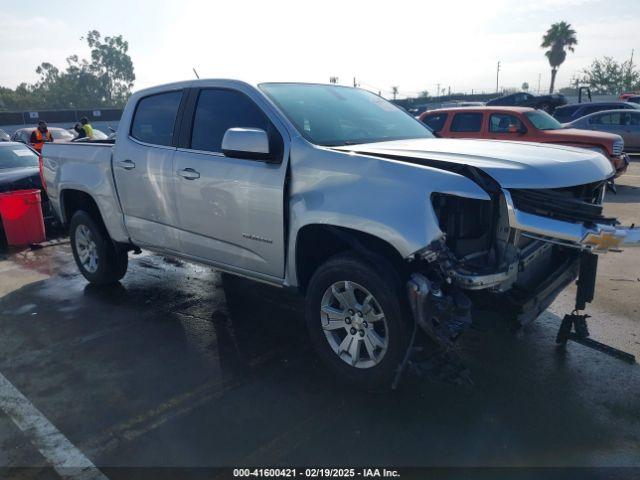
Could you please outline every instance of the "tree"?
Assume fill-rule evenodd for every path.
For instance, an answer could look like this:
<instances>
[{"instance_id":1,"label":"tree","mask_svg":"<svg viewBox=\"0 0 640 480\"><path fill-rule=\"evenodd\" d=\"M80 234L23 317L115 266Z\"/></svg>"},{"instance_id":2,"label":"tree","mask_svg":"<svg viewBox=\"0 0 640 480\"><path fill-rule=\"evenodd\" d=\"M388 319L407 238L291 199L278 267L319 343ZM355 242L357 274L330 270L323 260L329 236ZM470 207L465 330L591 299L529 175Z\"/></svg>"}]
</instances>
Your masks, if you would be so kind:
<instances>
[{"instance_id":1,"label":"tree","mask_svg":"<svg viewBox=\"0 0 640 480\"><path fill-rule=\"evenodd\" d=\"M429 92L426 90L424 90L420 92L419 95L420 98L425 98L429 97Z\"/></svg>"},{"instance_id":2,"label":"tree","mask_svg":"<svg viewBox=\"0 0 640 480\"><path fill-rule=\"evenodd\" d=\"M46 108L86 108L124 105L130 94L135 78L133 64L128 53L128 44L122 36L104 37L96 30L92 30L83 38L91 49L91 60L81 59L75 54L66 59L67 65L63 71L49 62L40 63L35 72L40 76L34 84L30 85L24 83L17 87L15 91L0 87L0 107L5 109Z\"/></svg>"},{"instance_id":3,"label":"tree","mask_svg":"<svg viewBox=\"0 0 640 480\"><path fill-rule=\"evenodd\" d=\"M529 90L529 86L528 82L523 82L522 87L521 85L522 90L526 92L527 91Z\"/></svg>"},{"instance_id":4,"label":"tree","mask_svg":"<svg viewBox=\"0 0 640 480\"><path fill-rule=\"evenodd\" d=\"M399 90L398 86L392 86L392 91L393 99L396 100L396 98L399 92Z\"/></svg>"},{"instance_id":5,"label":"tree","mask_svg":"<svg viewBox=\"0 0 640 480\"><path fill-rule=\"evenodd\" d=\"M553 93L554 89L557 72L560 66L566 60L567 50L574 53L577 43L576 32L565 20L552 25L543 36L541 47L549 49L545 53L551 67L551 79L549 93Z\"/></svg>"},{"instance_id":6,"label":"tree","mask_svg":"<svg viewBox=\"0 0 640 480\"><path fill-rule=\"evenodd\" d=\"M636 70L630 60L619 63L609 56L602 59L595 59L589 67L583 70L583 75L580 79L581 83L589 85L592 93L608 95L615 94L625 91L632 91L640 89L640 71Z\"/></svg>"}]
</instances>

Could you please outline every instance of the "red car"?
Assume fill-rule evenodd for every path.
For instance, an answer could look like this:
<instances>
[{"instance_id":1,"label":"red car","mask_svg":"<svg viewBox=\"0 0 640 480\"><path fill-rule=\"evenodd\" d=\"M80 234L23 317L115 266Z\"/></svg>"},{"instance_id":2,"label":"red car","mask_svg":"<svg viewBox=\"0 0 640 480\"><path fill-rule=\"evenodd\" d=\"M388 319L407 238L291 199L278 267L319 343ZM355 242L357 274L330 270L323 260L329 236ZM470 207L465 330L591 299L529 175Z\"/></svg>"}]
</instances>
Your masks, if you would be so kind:
<instances>
[{"instance_id":1,"label":"red car","mask_svg":"<svg viewBox=\"0 0 640 480\"><path fill-rule=\"evenodd\" d=\"M627 101L631 98L640 95L640 91L635 91L633 92L625 92L619 95L618 99L623 101Z\"/></svg>"},{"instance_id":2,"label":"red car","mask_svg":"<svg viewBox=\"0 0 640 480\"><path fill-rule=\"evenodd\" d=\"M598 151L609 158L616 170L617 177L626 171L629 161L627 155L623 153L624 141L619 135L595 131L565 128L554 118L542 111L524 107L472 107L431 110L420 115L419 119L434 131L437 136L449 138L473 138L518 141L548 143L585 148Z\"/></svg>"}]
</instances>

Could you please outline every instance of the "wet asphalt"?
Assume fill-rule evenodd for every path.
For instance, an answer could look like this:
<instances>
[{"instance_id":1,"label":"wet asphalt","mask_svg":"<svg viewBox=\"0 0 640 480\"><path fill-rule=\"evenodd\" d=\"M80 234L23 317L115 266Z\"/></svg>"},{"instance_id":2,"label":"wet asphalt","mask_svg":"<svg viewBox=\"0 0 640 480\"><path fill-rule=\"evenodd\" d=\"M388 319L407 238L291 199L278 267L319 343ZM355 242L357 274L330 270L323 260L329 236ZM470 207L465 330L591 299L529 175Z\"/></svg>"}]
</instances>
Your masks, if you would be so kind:
<instances>
[{"instance_id":1,"label":"wet asphalt","mask_svg":"<svg viewBox=\"0 0 640 480\"><path fill-rule=\"evenodd\" d=\"M520 337L491 315L483 315L460 342L460 351L475 384L456 385L446 381L409 379L397 393L373 394L356 391L332 378L311 352L302 321L302 300L286 292L219 274L207 268L150 255L132 257L129 272L120 286L105 289L89 286L75 270L67 244L31 251L13 261L52 275L5 295L1 300L0 371L80 450L99 466L358 465L503 466L507 465L640 466L640 369L574 344L562 353L553 345L559 317L547 312ZM6 466L47 464L8 419L0 414L0 463Z\"/></svg>"},{"instance_id":2,"label":"wet asphalt","mask_svg":"<svg viewBox=\"0 0 640 480\"><path fill-rule=\"evenodd\" d=\"M640 369L573 343L563 352L554 343L560 316L569 309L570 299L566 294L519 336L495 314L477 313L474 325L457 344L474 385L435 378L407 378L399 391L375 394L358 391L332 377L316 358L307 339L303 321L302 299L288 292L217 273L212 269L151 254L130 255L129 271L119 286L104 288L90 287L77 271L66 240L61 239L39 250L4 254L0 260L0 274L5 291L0 300L0 371L80 450L99 468L123 466L367 466L640 466ZM0 467L47 467L47 462L9 418L0 411ZM628 335L639 330L637 314L618 315L620 343L640 345ZM32 469L21 473L21 478L57 478L51 471Z\"/></svg>"}]
</instances>

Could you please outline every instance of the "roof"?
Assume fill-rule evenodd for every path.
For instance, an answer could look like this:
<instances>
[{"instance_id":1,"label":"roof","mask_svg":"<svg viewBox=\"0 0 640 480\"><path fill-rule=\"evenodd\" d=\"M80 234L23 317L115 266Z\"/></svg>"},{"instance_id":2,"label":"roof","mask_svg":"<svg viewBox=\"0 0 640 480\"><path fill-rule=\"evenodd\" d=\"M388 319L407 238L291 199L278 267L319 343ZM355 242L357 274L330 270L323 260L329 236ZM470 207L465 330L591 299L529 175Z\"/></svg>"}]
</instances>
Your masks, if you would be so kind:
<instances>
[{"instance_id":1,"label":"roof","mask_svg":"<svg viewBox=\"0 0 640 480\"><path fill-rule=\"evenodd\" d=\"M477 111L481 112L488 111L507 111L517 113L524 113L526 112L535 111L535 109L530 107L503 106L502 106L472 106L468 107L459 107L441 108L427 111L427 115L429 113L443 111L468 111L472 112Z\"/></svg>"},{"instance_id":2,"label":"roof","mask_svg":"<svg viewBox=\"0 0 640 480\"><path fill-rule=\"evenodd\" d=\"M623 113L628 114L632 113L636 114L640 112L637 112L633 109L608 109L606 110L600 110L596 112L591 113L578 118L568 123L575 123L579 121L599 115L615 113Z\"/></svg>"},{"instance_id":3,"label":"roof","mask_svg":"<svg viewBox=\"0 0 640 480\"><path fill-rule=\"evenodd\" d=\"M628 102L621 100L614 100L610 101L606 101L586 102L570 104L565 105L557 107L556 109L566 108L571 107L573 108L584 107L595 105L595 106L602 105L619 105L628 104Z\"/></svg>"}]
</instances>

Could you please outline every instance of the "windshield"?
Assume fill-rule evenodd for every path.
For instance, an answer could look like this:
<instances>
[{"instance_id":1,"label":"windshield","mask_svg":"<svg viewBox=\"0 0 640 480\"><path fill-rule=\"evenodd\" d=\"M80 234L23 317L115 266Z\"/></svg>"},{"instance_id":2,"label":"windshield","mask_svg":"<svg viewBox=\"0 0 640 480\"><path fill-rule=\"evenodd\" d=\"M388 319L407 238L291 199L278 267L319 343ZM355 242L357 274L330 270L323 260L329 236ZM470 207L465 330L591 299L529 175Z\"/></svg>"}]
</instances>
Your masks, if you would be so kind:
<instances>
[{"instance_id":1,"label":"windshield","mask_svg":"<svg viewBox=\"0 0 640 480\"><path fill-rule=\"evenodd\" d=\"M22 145L7 145L3 146L0 146L0 169L6 169L30 167L37 167L39 164L38 156L30 149Z\"/></svg>"},{"instance_id":2,"label":"windshield","mask_svg":"<svg viewBox=\"0 0 640 480\"><path fill-rule=\"evenodd\" d=\"M525 115L528 119L537 129L542 130L553 130L562 129L562 125L554 118L545 112L536 110L532 112L525 112L524 116Z\"/></svg>"},{"instance_id":3,"label":"windshield","mask_svg":"<svg viewBox=\"0 0 640 480\"><path fill-rule=\"evenodd\" d=\"M422 124L398 107L376 95L360 89L336 86L307 84L263 84L259 87L272 99L306 139L318 145L334 146L386 141L414 138L434 138L433 134Z\"/></svg>"}]
</instances>

